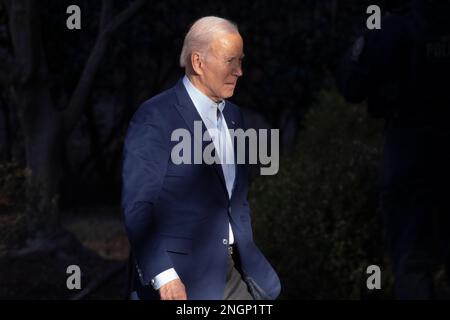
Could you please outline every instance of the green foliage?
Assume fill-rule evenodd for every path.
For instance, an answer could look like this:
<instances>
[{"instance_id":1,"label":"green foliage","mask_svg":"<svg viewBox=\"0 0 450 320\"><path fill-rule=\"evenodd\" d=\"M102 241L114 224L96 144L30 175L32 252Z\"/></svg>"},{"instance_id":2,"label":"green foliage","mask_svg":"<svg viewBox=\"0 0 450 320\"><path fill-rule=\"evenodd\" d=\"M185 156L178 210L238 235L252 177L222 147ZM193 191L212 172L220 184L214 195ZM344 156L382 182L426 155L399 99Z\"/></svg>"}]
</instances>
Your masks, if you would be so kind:
<instances>
[{"instance_id":1,"label":"green foliage","mask_svg":"<svg viewBox=\"0 0 450 320\"><path fill-rule=\"evenodd\" d=\"M261 176L254 181L250 193L255 239L279 273L283 285L282 298L321 299L352 299L367 298L371 295L366 288L366 267L372 264L383 265L382 230L378 208L378 172L381 150L382 124L368 118L363 106L351 106L345 103L335 90L321 92L316 103L305 117L304 126L298 137L298 143L292 155L281 159L279 174L272 176Z\"/></svg>"}]
</instances>

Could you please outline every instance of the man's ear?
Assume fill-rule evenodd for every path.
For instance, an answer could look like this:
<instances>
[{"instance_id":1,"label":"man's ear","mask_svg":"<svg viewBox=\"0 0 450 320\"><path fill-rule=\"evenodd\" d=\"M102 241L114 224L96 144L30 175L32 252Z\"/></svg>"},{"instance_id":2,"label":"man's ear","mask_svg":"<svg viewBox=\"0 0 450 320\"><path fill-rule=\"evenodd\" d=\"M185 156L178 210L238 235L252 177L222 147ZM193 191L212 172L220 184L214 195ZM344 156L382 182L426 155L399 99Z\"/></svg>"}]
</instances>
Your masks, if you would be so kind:
<instances>
[{"instance_id":1,"label":"man's ear","mask_svg":"<svg viewBox=\"0 0 450 320\"><path fill-rule=\"evenodd\" d=\"M194 50L191 55L191 63L193 70L196 74L201 75L203 74L203 68L204 66L203 61L199 52L195 52Z\"/></svg>"}]
</instances>

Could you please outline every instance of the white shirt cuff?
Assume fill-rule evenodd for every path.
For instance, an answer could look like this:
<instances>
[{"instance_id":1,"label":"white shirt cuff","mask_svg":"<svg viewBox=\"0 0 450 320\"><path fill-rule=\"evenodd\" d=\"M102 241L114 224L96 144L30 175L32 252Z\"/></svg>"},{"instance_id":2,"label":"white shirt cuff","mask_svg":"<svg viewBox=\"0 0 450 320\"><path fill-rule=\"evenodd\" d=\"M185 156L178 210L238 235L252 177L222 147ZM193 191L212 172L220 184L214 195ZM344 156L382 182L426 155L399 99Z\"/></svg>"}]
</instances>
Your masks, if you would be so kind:
<instances>
[{"instance_id":1,"label":"white shirt cuff","mask_svg":"<svg viewBox=\"0 0 450 320\"><path fill-rule=\"evenodd\" d=\"M179 277L174 268L171 268L167 270L162 272L156 276L151 280L151 284L155 290L159 290L162 286L171 281L179 278Z\"/></svg>"}]
</instances>

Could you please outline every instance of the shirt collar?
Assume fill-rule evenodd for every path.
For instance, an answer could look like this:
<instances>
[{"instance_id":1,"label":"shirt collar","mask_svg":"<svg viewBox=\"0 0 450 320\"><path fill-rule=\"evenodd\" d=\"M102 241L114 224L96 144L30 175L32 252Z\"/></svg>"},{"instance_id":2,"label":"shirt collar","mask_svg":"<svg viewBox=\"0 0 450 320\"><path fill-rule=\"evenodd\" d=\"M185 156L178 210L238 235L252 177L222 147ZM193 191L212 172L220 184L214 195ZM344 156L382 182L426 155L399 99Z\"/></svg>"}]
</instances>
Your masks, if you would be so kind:
<instances>
[{"instance_id":1,"label":"shirt collar","mask_svg":"<svg viewBox=\"0 0 450 320\"><path fill-rule=\"evenodd\" d=\"M218 103L215 102L194 86L186 75L183 78L183 83L188 93L188 94L197 110L203 119L207 118L211 121L217 126L217 107L222 113L225 106L225 100L223 100Z\"/></svg>"}]
</instances>

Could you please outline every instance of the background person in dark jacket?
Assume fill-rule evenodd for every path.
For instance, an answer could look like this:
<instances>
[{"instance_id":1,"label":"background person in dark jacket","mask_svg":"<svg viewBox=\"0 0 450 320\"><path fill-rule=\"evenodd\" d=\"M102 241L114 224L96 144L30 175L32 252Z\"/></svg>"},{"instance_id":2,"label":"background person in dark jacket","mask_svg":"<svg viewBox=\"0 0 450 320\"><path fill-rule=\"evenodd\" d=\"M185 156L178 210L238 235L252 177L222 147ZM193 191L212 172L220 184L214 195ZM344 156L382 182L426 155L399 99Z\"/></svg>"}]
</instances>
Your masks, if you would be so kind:
<instances>
[{"instance_id":1,"label":"background person in dark jacket","mask_svg":"<svg viewBox=\"0 0 450 320\"><path fill-rule=\"evenodd\" d=\"M395 279L396 296L401 299L426 299L434 297L433 278L433 266L437 258L448 260L450 203L450 80L450 1L414 0L406 7L388 15L383 19L380 30L369 30L359 38L344 59L338 75L338 84L344 97L351 102L360 102L367 98L369 114L385 119L385 141L382 171L382 189L381 198L387 245L392 260Z\"/></svg>"}]
</instances>

